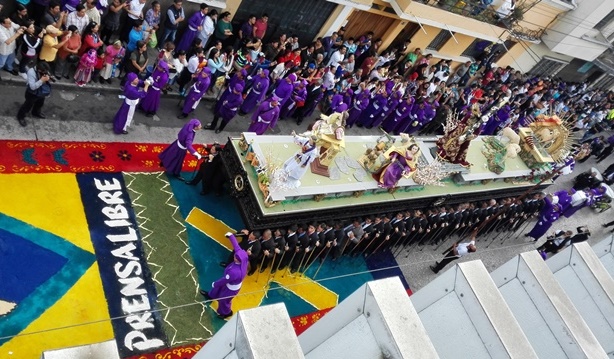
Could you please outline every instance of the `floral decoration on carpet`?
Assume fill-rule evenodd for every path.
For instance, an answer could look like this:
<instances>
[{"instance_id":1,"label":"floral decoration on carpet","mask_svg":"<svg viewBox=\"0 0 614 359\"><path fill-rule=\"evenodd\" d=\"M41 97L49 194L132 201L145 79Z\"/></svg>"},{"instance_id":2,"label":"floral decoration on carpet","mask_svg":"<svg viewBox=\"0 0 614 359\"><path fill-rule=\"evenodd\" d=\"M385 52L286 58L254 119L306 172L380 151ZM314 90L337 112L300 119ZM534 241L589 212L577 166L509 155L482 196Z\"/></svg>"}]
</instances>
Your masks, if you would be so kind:
<instances>
[{"instance_id":1,"label":"floral decoration on carpet","mask_svg":"<svg viewBox=\"0 0 614 359\"><path fill-rule=\"evenodd\" d=\"M2 140L0 144L0 173L56 173L113 172L154 172L164 170L159 165L158 156L169 144L116 143L82 142L24 141ZM187 155L183 169L185 171L193 171L199 162L192 155ZM204 146L194 146L200 153L204 153Z\"/></svg>"}]
</instances>

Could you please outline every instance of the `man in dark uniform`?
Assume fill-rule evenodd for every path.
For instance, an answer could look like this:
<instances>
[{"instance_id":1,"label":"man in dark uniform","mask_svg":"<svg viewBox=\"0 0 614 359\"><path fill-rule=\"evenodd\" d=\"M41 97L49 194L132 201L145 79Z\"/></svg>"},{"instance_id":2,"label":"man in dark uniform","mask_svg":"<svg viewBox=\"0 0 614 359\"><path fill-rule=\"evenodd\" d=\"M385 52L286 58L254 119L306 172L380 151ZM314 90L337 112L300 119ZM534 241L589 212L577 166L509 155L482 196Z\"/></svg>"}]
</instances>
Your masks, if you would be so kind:
<instances>
[{"instance_id":1,"label":"man in dark uniform","mask_svg":"<svg viewBox=\"0 0 614 359\"><path fill-rule=\"evenodd\" d=\"M252 275L256 270L261 253L261 247L259 239L260 233L256 231L251 232L246 229L244 229L240 232L235 235L237 237L241 237L240 247L247 252L248 256L249 266L249 270L248 275ZM234 253L231 253L229 257L226 262L221 262L219 266L225 267L234 260Z\"/></svg>"},{"instance_id":2,"label":"man in dark uniform","mask_svg":"<svg viewBox=\"0 0 614 359\"><path fill-rule=\"evenodd\" d=\"M262 259L261 257L262 262L260 270L261 273L265 271L273 259L275 252L276 247L275 246L275 242L273 238L272 233L270 229L266 229L263 233L262 237L260 241L262 253Z\"/></svg>"},{"instance_id":3,"label":"man in dark uniform","mask_svg":"<svg viewBox=\"0 0 614 359\"><path fill-rule=\"evenodd\" d=\"M298 225L291 225L288 229L285 235L285 245L284 249L285 253L281 260L279 270L283 269L289 265L293 260L296 255L296 250L298 246L298 240L297 233Z\"/></svg>"},{"instance_id":4,"label":"man in dark uniform","mask_svg":"<svg viewBox=\"0 0 614 359\"><path fill-rule=\"evenodd\" d=\"M286 240L284 236L284 231L281 229L276 229L274 232L274 239L275 244L273 265L270 273L274 273L278 270L284 256L285 256L286 252L285 247L286 249Z\"/></svg>"},{"instance_id":5,"label":"man in dark uniform","mask_svg":"<svg viewBox=\"0 0 614 359\"><path fill-rule=\"evenodd\" d=\"M297 231L297 245L295 249L296 256L294 254L294 259L291 264L291 268L290 269L291 273L295 273L303 263L303 261L309 252L309 248L310 240L308 235L306 231L305 232L306 225L299 225Z\"/></svg>"}]
</instances>

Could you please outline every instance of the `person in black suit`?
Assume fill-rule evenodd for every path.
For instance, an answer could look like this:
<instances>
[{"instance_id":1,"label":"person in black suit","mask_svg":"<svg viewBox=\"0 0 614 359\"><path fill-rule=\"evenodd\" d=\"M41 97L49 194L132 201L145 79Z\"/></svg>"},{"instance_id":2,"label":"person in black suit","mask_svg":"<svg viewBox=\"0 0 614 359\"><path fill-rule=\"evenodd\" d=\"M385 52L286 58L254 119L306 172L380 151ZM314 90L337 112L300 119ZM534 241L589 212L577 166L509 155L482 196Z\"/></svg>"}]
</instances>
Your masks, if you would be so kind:
<instances>
[{"instance_id":1,"label":"person in black suit","mask_svg":"<svg viewBox=\"0 0 614 359\"><path fill-rule=\"evenodd\" d=\"M244 228L240 233L235 234L237 239L241 238L239 245L242 249L246 251L248 255L249 266L249 270L248 275L252 275L256 270L261 253L261 247L259 239L260 237L260 232L255 231L251 232ZM220 266L225 267L234 260L234 253L231 253L228 258L226 262L220 262Z\"/></svg>"},{"instance_id":2,"label":"person in black suit","mask_svg":"<svg viewBox=\"0 0 614 359\"><path fill-rule=\"evenodd\" d=\"M293 260L295 258L298 246L298 240L297 233L298 225L291 225L288 229L285 235L285 248L284 246L285 253L281 260L279 270L286 268Z\"/></svg>"}]
</instances>

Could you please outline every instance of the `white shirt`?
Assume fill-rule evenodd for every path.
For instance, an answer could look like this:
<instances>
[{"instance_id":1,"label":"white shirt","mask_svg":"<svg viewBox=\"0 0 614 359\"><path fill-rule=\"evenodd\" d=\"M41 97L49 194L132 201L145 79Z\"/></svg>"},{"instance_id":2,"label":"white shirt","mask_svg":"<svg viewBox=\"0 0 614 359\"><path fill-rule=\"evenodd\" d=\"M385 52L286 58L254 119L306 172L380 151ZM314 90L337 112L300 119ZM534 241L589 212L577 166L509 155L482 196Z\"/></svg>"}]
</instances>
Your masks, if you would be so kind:
<instances>
[{"instance_id":1,"label":"white shirt","mask_svg":"<svg viewBox=\"0 0 614 359\"><path fill-rule=\"evenodd\" d=\"M87 14L81 17L79 16L77 11L75 11L70 13L67 17L66 22L66 28L67 28L71 25L75 25L77 28L79 33L82 34L84 29L87 25L89 22L89 18Z\"/></svg>"},{"instance_id":2,"label":"white shirt","mask_svg":"<svg viewBox=\"0 0 614 359\"><path fill-rule=\"evenodd\" d=\"M198 70L198 65L199 67L200 60L198 56L194 55L188 61L188 63L187 68L189 72L193 74Z\"/></svg>"},{"instance_id":3,"label":"white shirt","mask_svg":"<svg viewBox=\"0 0 614 359\"><path fill-rule=\"evenodd\" d=\"M471 245L475 245L475 241L471 240L473 241L458 244L456 248L457 250L458 255L456 256L459 258L464 256L468 254L469 252L468 248L470 244Z\"/></svg>"},{"instance_id":4,"label":"white shirt","mask_svg":"<svg viewBox=\"0 0 614 359\"><path fill-rule=\"evenodd\" d=\"M215 28L215 24L210 16L206 16L204 20L202 29L201 29L199 37L203 40L203 43L206 43L205 39L208 39L213 33Z\"/></svg>"},{"instance_id":5,"label":"white shirt","mask_svg":"<svg viewBox=\"0 0 614 359\"><path fill-rule=\"evenodd\" d=\"M129 2L130 8L130 13L129 11L128 15L130 18L135 20L139 19L140 15L142 15L142 11L145 5L145 3L141 4L138 0L133 0ZM132 15L135 14L137 15Z\"/></svg>"},{"instance_id":6,"label":"white shirt","mask_svg":"<svg viewBox=\"0 0 614 359\"><path fill-rule=\"evenodd\" d=\"M10 44L6 44L6 41L15 35L17 29L19 29L19 25L11 22L11 28L9 29L2 25L0 25L0 55L5 55L3 56L9 55L15 51L16 47L16 42L14 39Z\"/></svg>"},{"instance_id":7,"label":"white shirt","mask_svg":"<svg viewBox=\"0 0 614 359\"><path fill-rule=\"evenodd\" d=\"M331 66L331 65L335 66L335 68L339 66L339 63L343 61L344 59L344 55L338 50L332 54L327 66Z\"/></svg>"}]
</instances>

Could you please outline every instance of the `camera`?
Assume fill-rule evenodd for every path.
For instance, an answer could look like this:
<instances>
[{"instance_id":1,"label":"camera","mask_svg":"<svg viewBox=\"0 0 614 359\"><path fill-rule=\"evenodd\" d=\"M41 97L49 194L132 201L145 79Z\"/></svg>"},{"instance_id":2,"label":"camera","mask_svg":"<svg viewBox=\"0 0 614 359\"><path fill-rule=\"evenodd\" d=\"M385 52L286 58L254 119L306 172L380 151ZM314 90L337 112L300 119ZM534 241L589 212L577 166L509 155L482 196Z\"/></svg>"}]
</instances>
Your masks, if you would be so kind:
<instances>
[{"instance_id":1,"label":"camera","mask_svg":"<svg viewBox=\"0 0 614 359\"><path fill-rule=\"evenodd\" d=\"M40 74L40 77L47 76L49 77L49 81L55 83L57 81L55 77L48 72L46 71L42 71L38 74Z\"/></svg>"}]
</instances>

